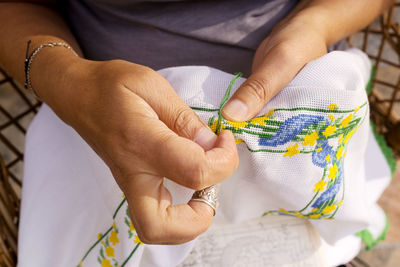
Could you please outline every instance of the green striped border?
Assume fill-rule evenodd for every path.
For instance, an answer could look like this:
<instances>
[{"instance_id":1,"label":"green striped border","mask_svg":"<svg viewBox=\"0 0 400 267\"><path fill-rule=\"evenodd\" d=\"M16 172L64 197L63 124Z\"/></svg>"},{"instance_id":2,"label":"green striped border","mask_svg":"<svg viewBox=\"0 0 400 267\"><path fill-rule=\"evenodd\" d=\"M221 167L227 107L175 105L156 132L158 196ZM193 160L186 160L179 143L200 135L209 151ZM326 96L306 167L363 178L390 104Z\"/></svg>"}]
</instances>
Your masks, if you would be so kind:
<instances>
[{"instance_id":1,"label":"green striped border","mask_svg":"<svg viewBox=\"0 0 400 267\"><path fill-rule=\"evenodd\" d=\"M371 119L370 124L370 125L376 141L382 152L389 166L391 173L392 179L396 170L396 166L397 164L392 150L387 143L383 135L379 134L376 129L376 126L372 120Z\"/></svg>"},{"instance_id":2,"label":"green striped border","mask_svg":"<svg viewBox=\"0 0 400 267\"><path fill-rule=\"evenodd\" d=\"M385 240L388 231L389 225L389 221L387 215L386 217L386 223L384 228L379 236L375 239L374 238L370 231L367 229L365 229L355 234L356 236L360 237L362 241L365 245L365 249L368 251L370 250L377 245L382 241Z\"/></svg>"},{"instance_id":3,"label":"green striped border","mask_svg":"<svg viewBox=\"0 0 400 267\"><path fill-rule=\"evenodd\" d=\"M382 152L389 166L391 173L391 177L393 178L394 173L396 169L396 161L392 149L388 145L384 137L376 131L376 126L372 120L370 120L370 126L376 141ZM362 241L365 245L365 249L368 251L377 245L382 241L385 240L389 226L389 221L387 216L385 212L386 218L386 223L384 228L379 236L375 240L372 234L367 228L355 234L356 236L360 237ZM371 93L373 88L373 80L376 73L373 65L371 68L370 78L366 86L366 92L368 96Z\"/></svg>"}]
</instances>

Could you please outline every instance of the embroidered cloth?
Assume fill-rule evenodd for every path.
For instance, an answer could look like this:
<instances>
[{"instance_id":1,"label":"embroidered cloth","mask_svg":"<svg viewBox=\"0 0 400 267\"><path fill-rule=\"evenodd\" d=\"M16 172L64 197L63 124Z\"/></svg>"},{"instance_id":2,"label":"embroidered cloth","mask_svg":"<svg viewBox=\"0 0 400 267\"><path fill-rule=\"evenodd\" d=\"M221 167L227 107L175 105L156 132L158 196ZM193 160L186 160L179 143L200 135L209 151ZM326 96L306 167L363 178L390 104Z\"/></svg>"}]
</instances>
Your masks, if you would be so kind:
<instances>
[{"instance_id":1,"label":"embroidered cloth","mask_svg":"<svg viewBox=\"0 0 400 267\"><path fill-rule=\"evenodd\" d=\"M371 133L369 123L369 108L365 89L369 85L371 65L367 57L361 51L352 49L347 51L335 51L307 64L291 83L269 102L255 118L245 122L233 122L218 118L220 103L234 75L208 67L195 66L168 68L159 71L172 85L180 97L216 132L218 125L233 132L238 146L240 162L237 172L221 183L219 208L215 219L220 222L233 224L260 217L279 215L296 217L300 220L309 220L325 243L327 253L335 251L334 255L327 256L329 265L343 263L356 255L360 247L360 239L354 235L364 229L376 240L385 229L386 219L382 210L376 205L376 201L390 180L390 170ZM177 246L144 246L138 238L128 215L126 201L107 167L75 131L58 119L45 104L30 126L27 136L19 248L19 266L100 266L104 267L133 266L174 266L182 262L189 254L195 241ZM178 185L166 179L165 183L172 195L175 204L188 202L193 191ZM232 93L244 82L245 78L238 78L232 89ZM350 237L354 242L342 242Z\"/></svg>"}]
</instances>

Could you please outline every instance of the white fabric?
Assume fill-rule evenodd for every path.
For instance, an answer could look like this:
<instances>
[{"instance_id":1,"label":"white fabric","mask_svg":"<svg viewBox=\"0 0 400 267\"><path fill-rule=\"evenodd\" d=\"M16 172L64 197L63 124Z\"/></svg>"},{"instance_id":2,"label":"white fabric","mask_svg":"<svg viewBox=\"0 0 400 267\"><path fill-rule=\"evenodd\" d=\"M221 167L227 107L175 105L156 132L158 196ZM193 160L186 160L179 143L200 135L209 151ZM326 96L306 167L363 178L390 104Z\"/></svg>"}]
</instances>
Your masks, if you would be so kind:
<instances>
[{"instance_id":1,"label":"white fabric","mask_svg":"<svg viewBox=\"0 0 400 267\"><path fill-rule=\"evenodd\" d=\"M223 121L224 126L252 132L235 134L236 138L244 141L238 145L240 164L237 171L222 183L220 194L220 204L216 218L226 223L237 223L261 216L266 212L273 214L289 214L299 217L307 217L325 242L330 266L347 261L356 255L360 246L359 240L353 234L368 227L374 237L378 237L385 225L385 215L375 203L390 180L390 171L375 141L369 137L369 113L365 88L369 79L370 63L367 57L357 49L344 52L332 52L306 65L293 81L266 105L260 113L265 119L254 120L249 123L239 124ZM178 246L138 246L131 258L127 259L137 245L134 229L130 228L125 201L116 214L123 197L108 168L74 130L62 122L45 104L32 123L27 134L25 158L25 169L19 241L19 267L52 266L77 266L91 246L95 244L80 266L176 266L189 254L194 242ZM168 79L179 95L189 106L212 109L218 109L225 90L234 76L212 68L191 66L164 69L158 72ZM312 206L328 191L329 183L320 187L320 192L314 192L315 185L323 179L324 167L327 175L323 180L338 185L334 199L318 211L312 211ZM188 201L192 191L166 180L166 184L172 194L175 203ZM208 111L196 111L199 116L214 127L217 113ZM343 128L352 126L355 131L351 138L334 136ZM325 157L320 156L327 151L331 155L326 167L317 166L326 164ZM232 94L245 79L240 77L232 89ZM326 134L329 138L320 152L317 146L322 144ZM319 139L312 143L312 134L314 127ZM318 217L331 216L337 210L333 219L311 219ZM257 133L267 133L268 137L258 137ZM342 242L350 237L358 242ZM343 164L343 178L340 178L341 161ZM96 244L99 233L105 236ZM267 149L269 151L249 152L253 150ZM336 175L333 167L335 159L337 167ZM285 141L290 132L297 132ZM309 135L308 143L303 140L305 135ZM300 213L296 212L305 207L310 202L309 206ZM298 153L302 149L309 153ZM337 125L336 129L326 127ZM297 125L299 129L293 129L293 125ZM277 138L281 127L281 137ZM337 153L341 145L343 150Z\"/></svg>"}]
</instances>

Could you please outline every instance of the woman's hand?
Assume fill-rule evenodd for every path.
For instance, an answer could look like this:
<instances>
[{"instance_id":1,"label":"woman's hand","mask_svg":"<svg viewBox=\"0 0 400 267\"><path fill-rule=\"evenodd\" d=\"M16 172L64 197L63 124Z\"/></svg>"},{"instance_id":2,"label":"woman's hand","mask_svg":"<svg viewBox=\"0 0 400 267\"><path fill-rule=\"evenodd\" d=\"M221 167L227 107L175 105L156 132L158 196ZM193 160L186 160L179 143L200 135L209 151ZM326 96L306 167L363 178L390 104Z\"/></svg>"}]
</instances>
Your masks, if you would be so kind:
<instances>
[{"instance_id":1,"label":"woman's hand","mask_svg":"<svg viewBox=\"0 0 400 267\"><path fill-rule=\"evenodd\" d=\"M42 89L37 92L64 121L73 127L102 158L110 168L115 179L126 196L130 210L131 218L141 240L146 243L167 244L182 243L193 239L208 228L212 221L213 211L206 203L192 201L184 205L171 206L171 196L163 184L164 176L184 186L198 190L217 183L232 174L238 163L238 156L232 132L224 131L217 137L175 93L168 81L154 71L146 67L120 60L101 62L89 61L74 57L70 51L60 47L43 50L32 67L32 85ZM46 62L46 57L53 58L51 53L64 53L64 58L70 58L65 73L60 75L58 86L51 88L34 78L44 71L38 66L45 66L54 72L51 59ZM54 67L64 64L59 61Z\"/></svg>"},{"instance_id":2,"label":"woman's hand","mask_svg":"<svg viewBox=\"0 0 400 267\"><path fill-rule=\"evenodd\" d=\"M278 24L267 38L261 43L256 52L253 61L252 74L235 93L223 109L223 116L230 120L239 121L243 121L253 118L264 107L267 102L289 83L302 68L310 61L324 55L327 51L327 44L323 34L317 27L310 22L307 24L304 20L288 19Z\"/></svg>"},{"instance_id":3,"label":"woman's hand","mask_svg":"<svg viewBox=\"0 0 400 267\"><path fill-rule=\"evenodd\" d=\"M235 121L245 121L255 116L269 100L288 84L307 63L325 54L329 46L367 25L393 2L393 0L302 0L286 18L276 26L268 37L261 43L256 52L253 62L253 73L248 79L235 93L222 111L224 118Z\"/></svg>"}]
</instances>

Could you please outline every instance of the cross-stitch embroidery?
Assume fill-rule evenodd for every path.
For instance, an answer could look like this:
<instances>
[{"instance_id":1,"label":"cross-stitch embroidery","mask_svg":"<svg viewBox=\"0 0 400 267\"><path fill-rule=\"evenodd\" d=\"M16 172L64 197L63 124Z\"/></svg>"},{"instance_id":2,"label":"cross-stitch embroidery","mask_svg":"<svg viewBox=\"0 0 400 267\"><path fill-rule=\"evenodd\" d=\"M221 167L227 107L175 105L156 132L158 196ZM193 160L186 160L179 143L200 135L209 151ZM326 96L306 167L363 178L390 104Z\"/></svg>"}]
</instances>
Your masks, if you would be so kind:
<instances>
[{"instance_id":1,"label":"cross-stitch embroidery","mask_svg":"<svg viewBox=\"0 0 400 267\"><path fill-rule=\"evenodd\" d=\"M298 107L294 108L280 108L272 110L261 116L242 122L233 122L225 119L219 114L231 91L232 83L242 74L237 74L227 89L219 109L208 109L200 107L192 107L192 109L205 112L218 112L218 116L212 115L207 122L209 126L216 134L222 129L230 130L235 136L236 143L245 145L250 152L282 153L284 157L292 157L312 153L312 164L323 169L323 174L311 190L314 194L310 201L300 210L287 210L283 208L265 212L264 215L273 214L281 214L312 219L332 219L343 202L344 194L344 180L343 165L347 150L347 146L350 139L364 120L368 111L368 102L349 110L340 110L338 104L332 103L325 108ZM291 116L284 115L287 119L281 121L276 117L277 112L296 112ZM254 140L255 137L256 142L246 142L246 140Z\"/></svg>"},{"instance_id":2,"label":"cross-stitch embroidery","mask_svg":"<svg viewBox=\"0 0 400 267\"><path fill-rule=\"evenodd\" d=\"M325 108L298 107L294 108L279 108L269 111L263 115L244 122L234 122L224 119L221 114L222 107L228 99L234 82L241 76L240 72L234 77L229 86L218 109L214 109L199 107L190 107L194 110L212 113L208 121L209 127L217 134L223 129L231 130L234 135L236 143L245 145L251 153L275 153L282 154L282 157L297 157L303 154L311 154L312 163L316 166L323 169L323 174L310 190L311 199L301 210L289 210L282 208L265 212L263 215L275 214L295 216L300 218L317 219L333 219L344 199L344 179L343 166L347 151L347 147L350 139L360 126L368 113L368 102L349 110L340 110L336 103L332 103ZM99 251L97 259L101 267L124 267L142 243L138 237L129 216L127 203L125 197L114 212L112 225L102 234L98 233L98 239L85 254L77 266L83 267L85 259L97 247ZM127 228L128 238L133 240L131 253L120 265L115 256L116 247L119 242L119 230L114 222L117 216L124 216L123 220ZM294 112L293 116L287 115L284 121L277 119L278 112ZM120 211L123 206L126 210L125 214L121 215ZM245 142L253 138L257 142Z\"/></svg>"},{"instance_id":3,"label":"cross-stitch embroidery","mask_svg":"<svg viewBox=\"0 0 400 267\"><path fill-rule=\"evenodd\" d=\"M126 266L126 265L138 248L142 243L137 235L129 216L129 212L127 202L125 196L123 196L123 199L118 206L113 216L113 223L103 234L101 233L98 234L97 240L89 249L78 264L77 267L83 267L86 259L93 250L97 247L99 252L98 253L97 260L101 267L122 267ZM133 248L127 258L120 262L116 257L116 253L117 247L120 242L119 231L115 221L117 216L123 217L124 222L127 227L128 238L133 239L132 246ZM125 214L120 212L121 209L125 209Z\"/></svg>"},{"instance_id":4,"label":"cross-stitch embroidery","mask_svg":"<svg viewBox=\"0 0 400 267\"><path fill-rule=\"evenodd\" d=\"M282 153L284 157L292 157L304 153L312 153L312 162L316 166L324 169L322 177L311 190L315 193L310 202L303 209L290 211L283 209L269 211L264 214L282 214L311 219L332 219L343 202L344 190L344 182L343 165L346 154L348 142L366 116L368 106L366 101L363 105L356 107L352 110L339 110L337 104L331 104L325 109L316 109L299 107L295 109L281 109L271 110L262 116L243 122L233 122L223 119L220 124L222 129L227 129L233 132L238 144L244 143L250 152ZM282 122L274 118L277 110L281 112L300 111L314 111L314 114L296 114ZM244 140L249 140L252 136L258 139L258 145L266 148L254 148ZM211 129L216 133L217 121L216 116L211 116L208 123ZM274 149L278 147L287 144L286 149ZM341 189L341 197L337 197ZM333 116L340 113L338 117Z\"/></svg>"}]
</instances>

